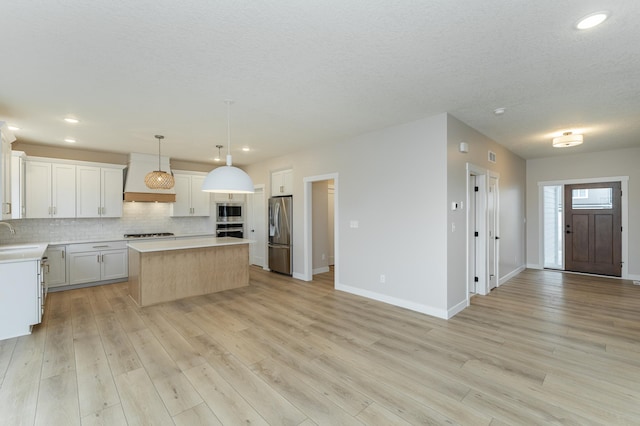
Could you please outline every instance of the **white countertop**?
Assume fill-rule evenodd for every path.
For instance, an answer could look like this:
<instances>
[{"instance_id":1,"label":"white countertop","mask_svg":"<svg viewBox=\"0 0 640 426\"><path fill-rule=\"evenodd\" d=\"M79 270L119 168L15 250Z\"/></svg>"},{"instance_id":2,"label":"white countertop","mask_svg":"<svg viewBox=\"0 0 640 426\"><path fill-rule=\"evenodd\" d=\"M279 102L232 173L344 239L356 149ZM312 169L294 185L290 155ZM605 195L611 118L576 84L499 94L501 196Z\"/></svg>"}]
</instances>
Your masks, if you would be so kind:
<instances>
[{"instance_id":1,"label":"white countertop","mask_svg":"<svg viewBox=\"0 0 640 426\"><path fill-rule=\"evenodd\" d=\"M0 246L0 263L10 263L36 260L41 259L48 245L47 243L34 243L30 244L4 245Z\"/></svg>"},{"instance_id":2,"label":"white countertop","mask_svg":"<svg viewBox=\"0 0 640 426\"><path fill-rule=\"evenodd\" d=\"M194 238L174 240L149 240L138 242L131 242L127 244L128 247L141 253L150 252L187 249L211 247L230 245L247 244L255 242L248 239L228 237L223 237L219 238L215 237L205 237L203 238Z\"/></svg>"}]
</instances>

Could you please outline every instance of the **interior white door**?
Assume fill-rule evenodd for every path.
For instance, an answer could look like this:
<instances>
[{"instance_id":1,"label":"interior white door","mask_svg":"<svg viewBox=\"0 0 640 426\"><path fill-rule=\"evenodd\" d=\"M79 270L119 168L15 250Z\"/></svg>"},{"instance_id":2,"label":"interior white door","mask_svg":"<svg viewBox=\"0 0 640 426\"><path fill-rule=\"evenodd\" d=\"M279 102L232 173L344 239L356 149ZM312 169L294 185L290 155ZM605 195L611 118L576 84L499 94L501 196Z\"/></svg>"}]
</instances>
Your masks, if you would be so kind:
<instances>
[{"instance_id":1,"label":"interior white door","mask_svg":"<svg viewBox=\"0 0 640 426\"><path fill-rule=\"evenodd\" d=\"M247 195L247 211L249 216L248 221L248 238L256 242L250 245L250 263L265 268L266 266L265 254L266 250L266 227L265 190L264 186L255 186L255 193Z\"/></svg>"},{"instance_id":2,"label":"interior white door","mask_svg":"<svg viewBox=\"0 0 640 426\"><path fill-rule=\"evenodd\" d=\"M493 176L489 178L489 182L487 196L487 209L488 231L488 269L489 289L491 290L497 286L498 274L498 249L499 245L498 224L498 179Z\"/></svg>"},{"instance_id":3,"label":"interior white door","mask_svg":"<svg viewBox=\"0 0 640 426\"><path fill-rule=\"evenodd\" d=\"M469 175L469 198L468 210L469 214L468 234L469 240L468 239L469 251L468 284L469 293L477 294L477 281L476 277L478 277L477 264L478 227L476 205L477 207L477 196L478 192L474 189L477 187L475 175Z\"/></svg>"}]
</instances>

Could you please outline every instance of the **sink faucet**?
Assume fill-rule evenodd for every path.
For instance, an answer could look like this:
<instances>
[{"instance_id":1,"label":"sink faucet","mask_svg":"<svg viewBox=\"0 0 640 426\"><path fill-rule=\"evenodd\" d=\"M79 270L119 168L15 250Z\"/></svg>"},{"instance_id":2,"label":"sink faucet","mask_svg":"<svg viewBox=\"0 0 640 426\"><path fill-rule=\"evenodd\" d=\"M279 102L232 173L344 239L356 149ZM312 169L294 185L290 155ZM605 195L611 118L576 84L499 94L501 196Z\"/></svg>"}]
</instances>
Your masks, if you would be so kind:
<instances>
[{"instance_id":1,"label":"sink faucet","mask_svg":"<svg viewBox=\"0 0 640 426\"><path fill-rule=\"evenodd\" d=\"M15 234L15 230L11 224L7 222L0 222L0 225L4 225L9 228L10 233L13 235Z\"/></svg>"}]
</instances>

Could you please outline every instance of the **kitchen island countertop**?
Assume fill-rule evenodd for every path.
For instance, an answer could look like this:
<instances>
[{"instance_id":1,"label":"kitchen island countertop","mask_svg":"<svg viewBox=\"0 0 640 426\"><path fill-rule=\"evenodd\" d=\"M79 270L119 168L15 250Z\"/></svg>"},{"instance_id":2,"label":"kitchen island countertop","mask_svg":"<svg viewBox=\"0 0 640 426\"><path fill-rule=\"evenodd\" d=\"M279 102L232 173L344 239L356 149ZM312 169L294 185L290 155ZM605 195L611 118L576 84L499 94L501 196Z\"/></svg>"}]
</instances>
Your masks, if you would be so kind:
<instances>
[{"instance_id":1,"label":"kitchen island countertop","mask_svg":"<svg viewBox=\"0 0 640 426\"><path fill-rule=\"evenodd\" d=\"M137 242L130 242L126 245L132 249L141 253L176 250L224 246L244 244L248 244L254 242L253 240L229 237L206 237L202 238L195 238L172 240L149 240Z\"/></svg>"}]
</instances>

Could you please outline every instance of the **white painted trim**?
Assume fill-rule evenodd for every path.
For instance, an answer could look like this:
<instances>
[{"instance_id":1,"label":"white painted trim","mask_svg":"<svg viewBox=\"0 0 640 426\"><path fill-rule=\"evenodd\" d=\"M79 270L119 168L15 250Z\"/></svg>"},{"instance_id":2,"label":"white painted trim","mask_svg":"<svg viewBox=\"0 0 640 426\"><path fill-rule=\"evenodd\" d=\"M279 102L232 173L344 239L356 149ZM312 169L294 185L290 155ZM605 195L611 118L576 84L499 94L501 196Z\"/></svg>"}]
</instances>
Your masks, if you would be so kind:
<instances>
[{"instance_id":1,"label":"white painted trim","mask_svg":"<svg viewBox=\"0 0 640 426\"><path fill-rule=\"evenodd\" d=\"M432 316L443 319L448 319L448 312L444 310L435 308L427 305L420 304L371 291L356 287L340 284L336 280L335 289L374 300L382 302ZM465 304L463 309L468 305ZM467 303L464 300L462 303Z\"/></svg>"},{"instance_id":2,"label":"white painted trim","mask_svg":"<svg viewBox=\"0 0 640 426\"><path fill-rule=\"evenodd\" d=\"M631 279L628 273L628 237L628 229L629 225L628 210L628 186L629 176L617 176L613 177L606 177L590 178L572 179L553 181L544 181L538 182L538 209L539 217L538 232L539 254L539 261L543 266L544 262L544 246L543 211L543 186L562 185L609 182L620 182L622 194L621 203L621 224L622 228L621 255L622 264L621 275L621 279Z\"/></svg>"},{"instance_id":3,"label":"white painted trim","mask_svg":"<svg viewBox=\"0 0 640 426\"><path fill-rule=\"evenodd\" d=\"M544 269L542 265L538 264L529 264L529 262L526 266L527 269L535 269L540 270Z\"/></svg>"},{"instance_id":4,"label":"white painted trim","mask_svg":"<svg viewBox=\"0 0 640 426\"><path fill-rule=\"evenodd\" d=\"M323 273L329 272L330 270L329 266L323 266L325 267L315 268L313 270L313 275Z\"/></svg>"},{"instance_id":5,"label":"white painted trim","mask_svg":"<svg viewBox=\"0 0 640 426\"><path fill-rule=\"evenodd\" d=\"M303 178L303 191L304 195L303 218L304 222L303 227L304 248L303 263L303 274L298 274L294 273L293 277L306 281L312 281L313 277L312 264L313 266L312 255L312 184L319 181L334 180L334 256L335 260L334 265L334 289L339 281L340 275L339 260L340 262L339 248L339 173L332 173L327 174L307 177Z\"/></svg>"},{"instance_id":6,"label":"white painted trim","mask_svg":"<svg viewBox=\"0 0 640 426\"><path fill-rule=\"evenodd\" d=\"M446 319L450 319L458 313L462 311L467 307L470 305L470 301L464 300L463 300L451 308L448 309Z\"/></svg>"},{"instance_id":7,"label":"white painted trim","mask_svg":"<svg viewBox=\"0 0 640 426\"><path fill-rule=\"evenodd\" d=\"M640 275L638 274L629 274L627 279L632 280L639 281L640 279Z\"/></svg>"},{"instance_id":8,"label":"white painted trim","mask_svg":"<svg viewBox=\"0 0 640 426\"><path fill-rule=\"evenodd\" d=\"M293 278L298 279L304 281L311 281L304 278L306 278L304 274L300 274L300 273L293 272L292 277Z\"/></svg>"},{"instance_id":9,"label":"white painted trim","mask_svg":"<svg viewBox=\"0 0 640 426\"><path fill-rule=\"evenodd\" d=\"M526 269L527 268L523 265L522 265L503 277L502 276L499 280L499 285L501 285L505 283Z\"/></svg>"}]
</instances>

